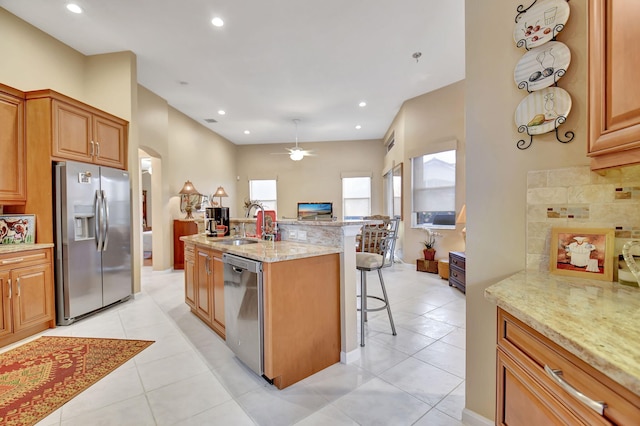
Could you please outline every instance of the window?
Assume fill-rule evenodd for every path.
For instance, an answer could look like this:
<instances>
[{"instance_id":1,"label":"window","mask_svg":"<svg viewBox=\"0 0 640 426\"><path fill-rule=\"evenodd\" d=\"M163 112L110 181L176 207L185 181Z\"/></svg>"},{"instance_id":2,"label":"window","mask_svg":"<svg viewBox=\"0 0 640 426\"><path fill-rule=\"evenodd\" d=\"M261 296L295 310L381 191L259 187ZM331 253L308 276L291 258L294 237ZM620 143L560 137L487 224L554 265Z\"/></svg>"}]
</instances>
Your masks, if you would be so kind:
<instances>
[{"instance_id":1,"label":"window","mask_svg":"<svg viewBox=\"0 0 640 426\"><path fill-rule=\"evenodd\" d=\"M399 218L403 221L403 213L402 184L403 164L401 163L397 165L383 176L384 192L385 214L393 218Z\"/></svg>"},{"instance_id":2,"label":"window","mask_svg":"<svg viewBox=\"0 0 640 426\"><path fill-rule=\"evenodd\" d=\"M411 159L412 169L412 226L421 227L455 228L456 150L450 150L416 157Z\"/></svg>"},{"instance_id":3,"label":"window","mask_svg":"<svg viewBox=\"0 0 640 426\"><path fill-rule=\"evenodd\" d=\"M343 220L358 220L371 215L371 177L342 177L343 208Z\"/></svg>"},{"instance_id":4,"label":"window","mask_svg":"<svg viewBox=\"0 0 640 426\"><path fill-rule=\"evenodd\" d=\"M263 205L265 210L270 210L277 211L277 180L249 180L249 188L250 200L259 202Z\"/></svg>"}]
</instances>

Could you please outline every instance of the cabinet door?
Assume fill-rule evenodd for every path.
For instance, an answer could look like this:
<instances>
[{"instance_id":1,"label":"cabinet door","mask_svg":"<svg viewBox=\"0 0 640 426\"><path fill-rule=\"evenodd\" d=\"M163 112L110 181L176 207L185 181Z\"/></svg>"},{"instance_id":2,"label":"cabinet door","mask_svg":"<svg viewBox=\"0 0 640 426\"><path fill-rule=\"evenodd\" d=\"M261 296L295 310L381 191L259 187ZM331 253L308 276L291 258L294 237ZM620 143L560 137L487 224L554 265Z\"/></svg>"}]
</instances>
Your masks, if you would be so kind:
<instances>
[{"instance_id":1,"label":"cabinet door","mask_svg":"<svg viewBox=\"0 0 640 426\"><path fill-rule=\"evenodd\" d=\"M498 395L496 424L513 426L546 425L585 425L559 401L548 392L519 365L500 349L497 352L497 388ZM600 424L608 424L605 420Z\"/></svg>"},{"instance_id":2,"label":"cabinet door","mask_svg":"<svg viewBox=\"0 0 640 426\"><path fill-rule=\"evenodd\" d=\"M24 124L24 101L19 98L0 92L0 153L0 204L24 204L26 200L26 169Z\"/></svg>"},{"instance_id":3,"label":"cabinet door","mask_svg":"<svg viewBox=\"0 0 640 426\"><path fill-rule=\"evenodd\" d=\"M224 294L224 265L221 252L215 251L213 254L213 299L214 307L213 324L218 328L220 332L224 333L225 325Z\"/></svg>"},{"instance_id":4,"label":"cabinet door","mask_svg":"<svg viewBox=\"0 0 640 426\"><path fill-rule=\"evenodd\" d=\"M123 169L126 169L126 125L101 116L93 116L93 141L95 145L95 153L94 160L96 164Z\"/></svg>"},{"instance_id":5,"label":"cabinet door","mask_svg":"<svg viewBox=\"0 0 640 426\"><path fill-rule=\"evenodd\" d=\"M3 272L0 272L0 295L2 298L0 305L1 314L0 312L0 339L12 333L12 321L11 316L12 312L11 307L12 295L11 297L10 274L7 270Z\"/></svg>"},{"instance_id":6,"label":"cabinet door","mask_svg":"<svg viewBox=\"0 0 640 426\"><path fill-rule=\"evenodd\" d=\"M211 292L213 280L212 265L213 265L211 253L210 251L196 247L196 311L202 318L210 323L212 322L213 314L211 295Z\"/></svg>"},{"instance_id":7,"label":"cabinet door","mask_svg":"<svg viewBox=\"0 0 640 426\"><path fill-rule=\"evenodd\" d=\"M640 18L640 2L635 1L594 0L589 2L589 153L592 169L599 169L636 163L640 163L640 81L637 76L640 65L640 55L630 53L637 51L637 41L640 36L640 26L636 25Z\"/></svg>"},{"instance_id":8,"label":"cabinet door","mask_svg":"<svg viewBox=\"0 0 640 426\"><path fill-rule=\"evenodd\" d=\"M23 329L49 321L53 319L52 298L53 294L51 270L50 264L42 264L30 267L16 269L12 271L14 320L14 331L17 332Z\"/></svg>"},{"instance_id":9,"label":"cabinet door","mask_svg":"<svg viewBox=\"0 0 640 426\"><path fill-rule=\"evenodd\" d=\"M185 272L185 301L187 305L194 309L196 308L196 282L195 269L194 246L190 244L185 244L184 268Z\"/></svg>"},{"instance_id":10,"label":"cabinet door","mask_svg":"<svg viewBox=\"0 0 640 426\"><path fill-rule=\"evenodd\" d=\"M53 103L53 137L52 156L62 159L66 159L84 162L91 162L96 148L91 143L92 137L91 133L92 129L92 117L91 113L78 107L54 100Z\"/></svg>"}]
</instances>

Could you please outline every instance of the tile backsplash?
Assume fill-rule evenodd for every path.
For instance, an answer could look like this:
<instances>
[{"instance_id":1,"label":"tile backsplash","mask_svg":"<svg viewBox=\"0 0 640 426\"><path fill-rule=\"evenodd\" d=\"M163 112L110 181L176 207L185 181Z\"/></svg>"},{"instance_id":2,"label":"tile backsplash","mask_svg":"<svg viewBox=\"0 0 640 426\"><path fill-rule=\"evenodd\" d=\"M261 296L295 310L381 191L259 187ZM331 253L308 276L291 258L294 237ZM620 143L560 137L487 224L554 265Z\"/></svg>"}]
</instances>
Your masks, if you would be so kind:
<instances>
[{"instance_id":1,"label":"tile backsplash","mask_svg":"<svg viewBox=\"0 0 640 426\"><path fill-rule=\"evenodd\" d=\"M630 239L640 239L640 165L608 170L600 173L592 172L588 166L529 172L527 182L527 250L526 268L532 270L549 271L551 227L614 228L616 237L615 252L619 254L624 243Z\"/></svg>"}]
</instances>

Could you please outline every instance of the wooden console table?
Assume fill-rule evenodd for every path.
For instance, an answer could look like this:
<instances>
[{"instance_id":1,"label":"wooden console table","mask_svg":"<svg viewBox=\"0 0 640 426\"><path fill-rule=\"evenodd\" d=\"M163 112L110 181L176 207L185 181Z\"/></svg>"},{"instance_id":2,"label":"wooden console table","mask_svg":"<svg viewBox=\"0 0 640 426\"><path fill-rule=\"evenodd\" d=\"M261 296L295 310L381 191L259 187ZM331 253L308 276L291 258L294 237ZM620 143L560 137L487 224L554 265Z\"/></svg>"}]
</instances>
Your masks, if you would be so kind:
<instances>
[{"instance_id":1,"label":"wooden console table","mask_svg":"<svg viewBox=\"0 0 640 426\"><path fill-rule=\"evenodd\" d=\"M193 220L188 220L176 219L174 222L173 230L174 270L180 270L184 269L184 243L180 239L181 236L193 235L198 233L198 228L197 223Z\"/></svg>"},{"instance_id":2,"label":"wooden console table","mask_svg":"<svg viewBox=\"0 0 640 426\"><path fill-rule=\"evenodd\" d=\"M464 293L466 293L466 256L464 252L449 252L449 285L454 286L460 290Z\"/></svg>"}]
</instances>

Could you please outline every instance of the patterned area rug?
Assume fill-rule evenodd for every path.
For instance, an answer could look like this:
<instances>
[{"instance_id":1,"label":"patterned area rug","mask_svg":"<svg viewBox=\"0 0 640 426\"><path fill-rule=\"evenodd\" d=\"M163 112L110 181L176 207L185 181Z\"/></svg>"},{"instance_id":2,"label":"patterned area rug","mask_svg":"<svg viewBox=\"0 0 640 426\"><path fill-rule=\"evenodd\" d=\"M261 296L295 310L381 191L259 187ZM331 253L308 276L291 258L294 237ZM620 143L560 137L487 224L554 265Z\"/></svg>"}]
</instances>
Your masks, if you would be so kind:
<instances>
[{"instance_id":1,"label":"patterned area rug","mask_svg":"<svg viewBox=\"0 0 640 426\"><path fill-rule=\"evenodd\" d=\"M43 336L0 355L0 425L31 425L45 417L84 390L114 370L153 343L153 341Z\"/></svg>"}]
</instances>

